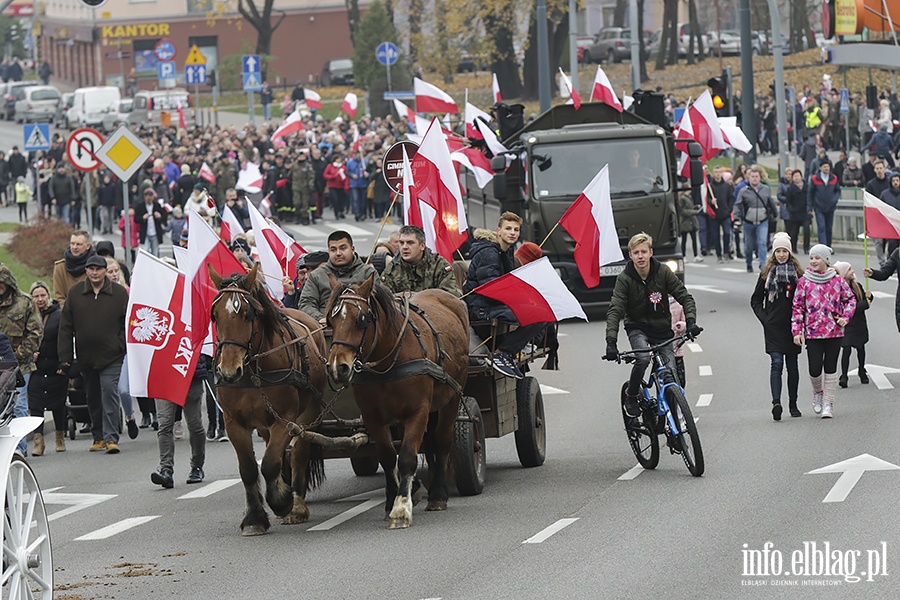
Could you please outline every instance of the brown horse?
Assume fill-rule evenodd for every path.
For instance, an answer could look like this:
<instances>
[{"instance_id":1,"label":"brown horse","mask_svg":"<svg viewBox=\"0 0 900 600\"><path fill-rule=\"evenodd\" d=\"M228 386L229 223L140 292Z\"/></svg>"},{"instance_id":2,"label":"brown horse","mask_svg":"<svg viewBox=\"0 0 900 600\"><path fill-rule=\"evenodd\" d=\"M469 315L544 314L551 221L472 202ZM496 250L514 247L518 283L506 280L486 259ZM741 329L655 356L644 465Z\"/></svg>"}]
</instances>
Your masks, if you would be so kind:
<instances>
[{"instance_id":1,"label":"brown horse","mask_svg":"<svg viewBox=\"0 0 900 600\"><path fill-rule=\"evenodd\" d=\"M329 376L341 383L351 384L369 436L375 442L386 479L386 513L392 529L409 527L412 521L414 483L418 454L425 438L425 452L431 477L427 510L446 510L448 497L447 468L462 391L466 382L468 362L468 315L464 302L441 290L427 290L413 295L408 299L394 298L386 288L375 282L374 275L358 286L343 286L331 277L332 292L325 317L333 330L333 340L327 366ZM398 425L402 438L398 456L391 431L391 425Z\"/></svg>"},{"instance_id":2,"label":"brown horse","mask_svg":"<svg viewBox=\"0 0 900 600\"><path fill-rule=\"evenodd\" d=\"M238 458L240 475L245 488L247 508L241 524L242 536L265 534L270 526L258 484L259 471L253 450L252 433L257 428L268 439L260 470L266 482L266 500L275 514L283 518L283 524L303 523L310 517L304 495L324 480L324 464L320 448L298 439L292 447L290 465L283 465L283 458L291 438L286 423L309 424L318 416L321 395L325 382L325 339L316 321L307 315L293 310L281 310L271 301L258 277L256 265L245 275L233 275L223 280L210 265L209 274L219 291L212 307L212 317L217 329L218 343L215 365L219 377L218 400L223 411L226 430Z\"/></svg>"}]
</instances>

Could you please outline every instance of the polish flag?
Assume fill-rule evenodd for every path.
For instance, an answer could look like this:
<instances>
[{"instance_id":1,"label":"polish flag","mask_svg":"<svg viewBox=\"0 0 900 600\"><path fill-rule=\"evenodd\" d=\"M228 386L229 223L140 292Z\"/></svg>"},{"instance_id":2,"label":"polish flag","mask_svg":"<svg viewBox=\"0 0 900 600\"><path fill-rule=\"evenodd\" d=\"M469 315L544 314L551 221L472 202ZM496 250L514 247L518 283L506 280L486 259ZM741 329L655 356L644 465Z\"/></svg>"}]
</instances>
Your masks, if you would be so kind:
<instances>
[{"instance_id":1,"label":"polish flag","mask_svg":"<svg viewBox=\"0 0 900 600\"><path fill-rule=\"evenodd\" d=\"M718 201L712 191L709 181L707 172L704 168L704 181L700 191L702 211L709 216L715 218L716 214L715 210Z\"/></svg>"},{"instance_id":2,"label":"polish flag","mask_svg":"<svg viewBox=\"0 0 900 600\"><path fill-rule=\"evenodd\" d=\"M623 91L623 106L624 110L628 110L632 106L634 102L634 97L630 95Z\"/></svg>"},{"instance_id":3,"label":"polish flag","mask_svg":"<svg viewBox=\"0 0 900 600\"><path fill-rule=\"evenodd\" d=\"M179 103L176 108L178 114L179 120L179 126L182 130L187 128L184 110L180 103Z\"/></svg>"},{"instance_id":4,"label":"polish flag","mask_svg":"<svg viewBox=\"0 0 900 600\"><path fill-rule=\"evenodd\" d=\"M437 253L437 225L438 221L436 209L418 199L417 202L422 220L422 226L425 236L425 243L427 248L433 252Z\"/></svg>"},{"instance_id":5,"label":"polish flag","mask_svg":"<svg viewBox=\"0 0 900 600\"><path fill-rule=\"evenodd\" d=\"M452 97L442 90L431 84L427 83L416 77L414 80L414 90L416 105L416 111L423 113L447 113L458 114L458 108Z\"/></svg>"},{"instance_id":6,"label":"polish flag","mask_svg":"<svg viewBox=\"0 0 900 600\"><path fill-rule=\"evenodd\" d=\"M474 174L478 187L482 189L493 180L493 172L491 168L490 162L483 152L475 148L468 147L461 150L452 152L451 157L453 161L466 167Z\"/></svg>"},{"instance_id":7,"label":"polish flag","mask_svg":"<svg viewBox=\"0 0 900 600\"><path fill-rule=\"evenodd\" d=\"M322 102L321 97L318 93L314 91L309 89L304 90L305 101L309 109L322 110Z\"/></svg>"},{"instance_id":8,"label":"polish flag","mask_svg":"<svg viewBox=\"0 0 900 600\"><path fill-rule=\"evenodd\" d=\"M211 357L215 357L215 347L216 339L214 333L214 324L210 323L206 337L204 340L201 353ZM187 269L188 253L187 248L179 246L173 246L172 249L177 268L183 272ZM210 292L214 297L217 292L216 288L211 287Z\"/></svg>"},{"instance_id":9,"label":"polish flag","mask_svg":"<svg viewBox=\"0 0 900 600\"><path fill-rule=\"evenodd\" d=\"M473 292L501 302L510 308L522 326L538 323L551 323L574 317L588 320L580 304L562 281L547 257L542 257L476 288Z\"/></svg>"},{"instance_id":10,"label":"polish flag","mask_svg":"<svg viewBox=\"0 0 900 600\"><path fill-rule=\"evenodd\" d=\"M276 298L281 299L284 293L281 277L288 276L295 271L292 265L301 254L307 253L276 225L265 219L257 208L250 203L248 207L251 222L262 272L267 286L271 294Z\"/></svg>"},{"instance_id":11,"label":"polish flag","mask_svg":"<svg viewBox=\"0 0 900 600\"><path fill-rule=\"evenodd\" d=\"M587 288L599 286L601 267L607 264L624 260L616 229L611 202L610 192L609 169L608 163L599 172L559 220L559 224L572 236L576 243L574 254L575 262Z\"/></svg>"},{"instance_id":12,"label":"polish flag","mask_svg":"<svg viewBox=\"0 0 900 600\"><path fill-rule=\"evenodd\" d=\"M728 145L724 140L709 90L705 90L685 113L690 113L690 121L692 129L693 137L702 147L704 151L703 160L707 161L715 156L722 150L726 149Z\"/></svg>"},{"instance_id":13,"label":"polish flag","mask_svg":"<svg viewBox=\"0 0 900 600\"><path fill-rule=\"evenodd\" d=\"M602 102L614 108L621 113L624 110L622 105L616 96L609 80L602 68L598 64L597 71L593 84L590 101L597 101Z\"/></svg>"},{"instance_id":14,"label":"polish flag","mask_svg":"<svg viewBox=\"0 0 900 600\"><path fill-rule=\"evenodd\" d=\"M465 122L465 136L472 139L483 139L483 136L475 125L476 119L483 118L485 122L490 123L491 119L490 115L468 102L465 102L465 114L464 118Z\"/></svg>"},{"instance_id":15,"label":"polish flag","mask_svg":"<svg viewBox=\"0 0 900 600\"><path fill-rule=\"evenodd\" d=\"M200 214L192 210L188 210L188 257L181 315L182 322L190 326L192 346L198 354L211 324L211 307L216 295L216 290L209 276L207 264L211 265L223 278L236 273L246 273L246 269L226 246Z\"/></svg>"},{"instance_id":16,"label":"polish flag","mask_svg":"<svg viewBox=\"0 0 900 600\"><path fill-rule=\"evenodd\" d=\"M864 192L864 210L865 232L868 237L882 239L900 239L900 211L884 202L868 192Z\"/></svg>"},{"instance_id":17,"label":"polish flag","mask_svg":"<svg viewBox=\"0 0 900 600\"><path fill-rule=\"evenodd\" d=\"M216 183L216 178L213 172L205 160L202 164L198 174L200 178L205 180L210 183Z\"/></svg>"},{"instance_id":18,"label":"polish flag","mask_svg":"<svg viewBox=\"0 0 900 600\"><path fill-rule=\"evenodd\" d=\"M221 218L220 237L224 242L229 243L235 239L237 235L245 233L242 225L229 206L225 203L221 212Z\"/></svg>"},{"instance_id":19,"label":"polish flag","mask_svg":"<svg viewBox=\"0 0 900 600\"><path fill-rule=\"evenodd\" d=\"M403 158L402 167L402 181L401 186L402 192L404 225L413 225L423 227L423 222L420 210L420 204L415 195L414 188L415 184L412 173L410 162L404 145L401 149Z\"/></svg>"},{"instance_id":20,"label":"polish flag","mask_svg":"<svg viewBox=\"0 0 900 600\"><path fill-rule=\"evenodd\" d=\"M502 102L502 98L497 76L494 72L492 75L492 92L493 98L495 103Z\"/></svg>"},{"instance_id":21,"label":"polish flag","mask_svg":"<svg viewBox=\"0 0 900 600\"><path fill-rule=\"evenodd\" d=\"M437 252L449 261L453 261L453 254L467 239L467 221L461 194L460 182L445 138L435 117L425 135L414 159L415 165L415 197L430 205L437 212L436 223L436 240Z\"/></svg>"},{"instance_id":22,"label":"polish flag","mask_svg":"<svg viewBox=\"0 0 900 600\"><path fill-rule=\"evenodd\" d=\"M351 119L355 119L357 112L358 100L356 94L348 92L345 97L341 106L341 111L345 112Z\"/></svg>"},{"instance_id":23,"label":"polish flag","mask_svg":"<svg viewBox=\"0 0 900 600\"><path fill-rule=\"evenodd\" d=\"M273 142L280 139L290 136L301 131L305 130L299 110L295 109L273 133L271 139Z\"/></svg>"},{"instance_id":24,"label":"polish flag","mask_svg":"<svg viewBox=\"0 0 900 600\"><path fill-rule=\"evenodd\" d=\"M260 193L263 183L263 177L257 164L248 161L243 169L239 173L238 181L235 186L235 190L243 190L249 193Z\"/></svg>"},{"instance_id":25,"label":"polish flag","mask_svg":"<svg viewBox=\"0 0 900 600\"><path fill-rule=\"evenodd\" d=\"M581 100L580 96L573 86L569 78L560 67L559 70L562 81L565 87L569 91L570 98L567 104L570 103L574 104L576 111L581 107Z\"/></svg>"},{"instance_id":26,"label":"polish flag","mask_svg":"<svg viewBox=\"0 0 900 600\"><path fill-rule=\"evenodd\" d=\"M393 104L396 111L399 117L406 117L407 121L414 126L416 125L417 113L410 108L402 102L396 99L393 99Z\"/></svg>"},{"instance_id":27,"label":"polish flag","mask_svg":"<svg viewBox=\"0 0 900 600\"><path fill-rule=\"evenodd\" d=\"M742 152L747 153L752 149L752 144L743 132L736 122L736 117L719 117L718 120L723 139L728 145Z\"/></svg>"},{"instance_id":28,"label":"polish flag","mask_svg":"<svg viewBox=\"0 0 900 600\"><path fill-rule=\"evenodd\" d=\"M190 327L181 320L185 283L185 274L146 252L140 251L135 262L133 273L139 275L132 282L127 311L126 332L126 348L131 358L128 362L129 389L133 396L165 399L183 407L200 354L192 345Z\"/></svg>"},{"instance_id":29,"label":"polish flag","mask_svg":"<svg viewBox=\"0 0 900 600\"><path fill-rule=\"evenodd\" d=\"M494 131L484 121L476 120L475 123L476 128L482 136L488 148L493 155L497 156L508 152L508 150L502 143Z\"/></svg>"}]
</instances>

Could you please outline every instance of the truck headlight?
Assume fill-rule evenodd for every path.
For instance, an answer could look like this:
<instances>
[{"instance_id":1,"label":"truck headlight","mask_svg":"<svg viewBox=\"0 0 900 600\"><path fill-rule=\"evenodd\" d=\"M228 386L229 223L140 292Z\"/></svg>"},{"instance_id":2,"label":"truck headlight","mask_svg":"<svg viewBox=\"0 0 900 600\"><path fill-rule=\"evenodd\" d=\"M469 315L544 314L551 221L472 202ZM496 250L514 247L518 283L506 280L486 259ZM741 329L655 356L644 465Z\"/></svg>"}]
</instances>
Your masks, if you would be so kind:
<instances>
[{"instance_id":1,"label":"truck headlight","mask_svg":"<svg viewBox=\"0 0 900 600\"><path fill-rule=\"evenodd\" d=\"M684 264L683 260L679 259L678 260L674 259L669 259L664 264L674 273L684 272Z\"/></svg>"}]
</instances>

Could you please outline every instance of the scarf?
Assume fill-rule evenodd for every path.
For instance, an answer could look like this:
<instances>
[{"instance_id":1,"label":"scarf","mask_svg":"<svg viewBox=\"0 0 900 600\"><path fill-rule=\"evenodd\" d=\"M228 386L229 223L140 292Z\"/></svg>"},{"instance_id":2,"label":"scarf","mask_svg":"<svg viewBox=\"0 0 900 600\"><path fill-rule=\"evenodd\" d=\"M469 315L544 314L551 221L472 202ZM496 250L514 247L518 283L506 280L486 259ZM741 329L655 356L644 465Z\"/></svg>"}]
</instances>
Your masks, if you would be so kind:
<instances>
[{"instance_id":1,"label":"scarf","mask_svg":"<svg viewBox=\"0 0 900 600\"><path fill-rule=\"evenodd\" d=\"M783 292L787 298L791 289L795 288L798 278L795 267L791 262L781 264L775 264L770 269L766 281L765 287L769 303L773 302L778 295Z\"/></svg>"},{"instance_id":2,"label":"scarf","mask_svg":"<svg viewBox=\"0 0 900 600\"><path fill-rule=\"evenodd\" d=\"M89 258L96 253L92 246L88 251L78 256L73 255L69 249L66 249L64 256L66 270L72 277L81 277L85 272L85 264Z\"/></svg>"},{"instance_id":3,"label":"scarf","mask_svg":"<svg viewBox=\"0 0 900 600\"><path fill-rule=\"evenodd\" d=\"M820 273L816 272L811 269L807 269L804 274L804 277L814 283L821 284L826 283L836 276L837 272L833 268L829 267L824 273Z\"/></svg>"}]
</instances>

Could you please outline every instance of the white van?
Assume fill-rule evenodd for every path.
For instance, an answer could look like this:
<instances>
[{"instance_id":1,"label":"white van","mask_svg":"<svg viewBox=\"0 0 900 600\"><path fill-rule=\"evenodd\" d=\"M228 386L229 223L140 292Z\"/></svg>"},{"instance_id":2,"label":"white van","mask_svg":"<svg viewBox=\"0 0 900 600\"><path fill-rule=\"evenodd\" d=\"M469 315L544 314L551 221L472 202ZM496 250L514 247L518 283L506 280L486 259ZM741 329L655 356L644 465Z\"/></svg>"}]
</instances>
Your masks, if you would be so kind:
<instances>
[{"instance_id":1,"label":"white van","mask_svg":"<svg viewBox=\"0 0 900 600\"><path fill-rule=\"evenodd\" d=\"M68 129L88 126L93 127L98 127L102 124L105 114L110 110L115 107L121 98L119 88L112 86L76 88L72 106L66 113L66 125Z\"/></svg>"}]
</instances>

